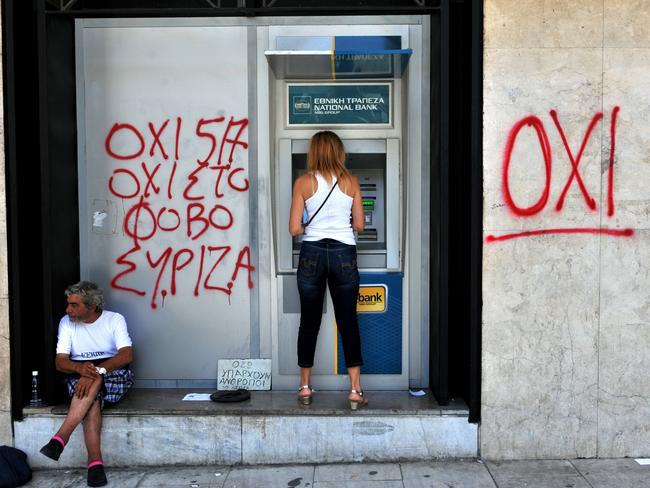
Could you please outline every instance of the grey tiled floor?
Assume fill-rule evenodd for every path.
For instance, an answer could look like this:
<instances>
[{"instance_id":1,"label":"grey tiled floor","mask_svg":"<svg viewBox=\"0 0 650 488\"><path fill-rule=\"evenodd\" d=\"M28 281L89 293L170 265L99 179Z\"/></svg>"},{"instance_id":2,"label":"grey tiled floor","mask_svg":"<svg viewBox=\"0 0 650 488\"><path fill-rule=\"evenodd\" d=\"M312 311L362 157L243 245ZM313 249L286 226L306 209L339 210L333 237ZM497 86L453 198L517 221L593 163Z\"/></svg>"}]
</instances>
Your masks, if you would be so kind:
<instances>
[{"instance_id":1,"label":"grey tiled floor","mask_svg":"<svg viewBox=\"0 0 650 488\"><path fill-rule=\"evenodd\" d=\"M108 487L131 488L206 488L432 488L643 488L650 487L650 466L642 466L632 459L584 459L580 460L537 460L496 462L473 460L436 461L412 463L373 463L275 466L228 466L107 468ZM26 486L44 488L73 488L86 486L84 470L45 470L34 472L34 479Z\"/></svg>"}]
</instances>

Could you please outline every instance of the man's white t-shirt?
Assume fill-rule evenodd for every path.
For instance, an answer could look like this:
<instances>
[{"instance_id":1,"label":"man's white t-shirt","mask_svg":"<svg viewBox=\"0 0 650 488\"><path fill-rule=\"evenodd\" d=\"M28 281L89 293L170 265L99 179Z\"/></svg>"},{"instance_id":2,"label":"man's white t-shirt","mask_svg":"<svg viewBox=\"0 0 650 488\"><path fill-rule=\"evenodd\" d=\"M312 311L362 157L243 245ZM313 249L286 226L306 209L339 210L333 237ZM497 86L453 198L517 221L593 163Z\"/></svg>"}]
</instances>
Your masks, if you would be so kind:
<instances>
[{"instance_id":1,"label":"man's white t-shirt","mask_svg":"<svg viewBox=\"0 0 650 488\"><path fill-rule=\"evenodd\" d=\"M119 349L132 346L125 319L121 314L104 310L96 321L90 324L71 321L67 315L62 318L59 325L57 348L57 354L69 354L71 360L90 361L97 359L110 358L116 355Z\"/></svg>"}]
</instances>

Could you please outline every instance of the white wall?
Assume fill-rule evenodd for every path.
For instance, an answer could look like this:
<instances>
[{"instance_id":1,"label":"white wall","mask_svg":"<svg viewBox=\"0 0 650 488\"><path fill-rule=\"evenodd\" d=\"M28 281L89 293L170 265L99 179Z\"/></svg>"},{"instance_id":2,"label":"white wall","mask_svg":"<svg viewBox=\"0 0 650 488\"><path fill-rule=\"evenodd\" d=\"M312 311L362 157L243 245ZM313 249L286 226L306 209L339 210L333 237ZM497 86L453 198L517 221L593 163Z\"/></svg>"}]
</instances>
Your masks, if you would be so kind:
<instances>
[{"instance_id":1,"label":"white wall","mask_svg":"<svg viewBox=\"0 0 650 488\"><path fill-rule=\"evenodd\" d=\"M650 212L650 90L650 4L640 1L485 0L484 98L483 341L481 455L490 459L526 458L650 456L650 380L646 372L650 369L650 244L649 218ZM590 124L594 127L587 140L577 170L584 187L583 193L561 136L562 132L575 161ZM516 237L520 233L550 229L574 232ZM549 183L541 150L545 133L548 139ZM490 242L490 236L509 236L513 238ZM510 154L507 186L503 175ZM602 234L603 227L621 235ZM560 197L568 184L565 201ZM508 204L506 185L513 203ZM508 141L516 141L509 153ZM610 175L610 156L615 161ZM523 124L515 137L518 121Z\"/></svg>"}]
</instances>

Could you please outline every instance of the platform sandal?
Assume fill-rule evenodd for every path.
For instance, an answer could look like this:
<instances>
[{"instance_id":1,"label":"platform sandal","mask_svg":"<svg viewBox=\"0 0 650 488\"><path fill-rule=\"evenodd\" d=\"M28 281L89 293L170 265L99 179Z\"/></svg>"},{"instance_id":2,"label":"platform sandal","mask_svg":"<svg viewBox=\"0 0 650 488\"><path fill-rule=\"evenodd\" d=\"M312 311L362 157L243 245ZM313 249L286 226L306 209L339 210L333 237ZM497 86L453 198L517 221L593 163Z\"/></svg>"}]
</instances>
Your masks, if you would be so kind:
<instances>
[{"instance_id":1,"label":"platform sandal","mask_svg":"<svg viewBox=\"0 0 650 488\"><path fill-rule=\"evenodd\" d=\"M359 400L349 400L350 404L350 408L354 411L359 409L368 405L368 400L364 397L364 393L362 390L358 390L352 389L351 391L350 389L350 394L355 394L360 396L362 398Z\"/></svg>"},{"instance_id":2,"label":"platform sandal","mask_svg":"<svg viewBox=\"0 0 650 488\"><path fill-rule=\"evenodd\" d=\"M301 386L298 390L298 402L303 405L310 405L312 402L312 397L313 389L309 384ZM310 393L309 395L300 395L300 392L305 389L309 389Z\"/></svg>"}]
</instances>

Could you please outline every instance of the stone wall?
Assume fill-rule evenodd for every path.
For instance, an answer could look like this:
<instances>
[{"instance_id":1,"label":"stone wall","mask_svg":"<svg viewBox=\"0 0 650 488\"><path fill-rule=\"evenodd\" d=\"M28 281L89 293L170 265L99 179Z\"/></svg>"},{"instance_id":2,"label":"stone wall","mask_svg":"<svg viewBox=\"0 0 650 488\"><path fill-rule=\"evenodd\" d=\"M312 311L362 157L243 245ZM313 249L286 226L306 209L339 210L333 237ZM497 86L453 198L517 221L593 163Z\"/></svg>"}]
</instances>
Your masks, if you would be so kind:
<instances>
[{"instance_id":1,"label":"stone wall","mask_svg":"<svg viewBox=\"0 0 650 488\"><path fill-rule=\"evenodd\" d=\"M5 166L4 135L4 112L3 101L0 96L0 445L13 445L11 421L10 360L9 325L8 287L6 215ZM0 32L0 66L3 61L2 57L1 41L2 37ZM0 77L0 93L2 93L2 81Z\"/></svg>"},{"instance_id":2,"label":"stone wall","mask_svg":"<svg viewBox=\"0 0 650 488\"><path fill-rule=\"evenodd\" d=\"M650 4L641 0L485 0L484 98L483 341L481 454L488 459L529 458L650 456L650 273Z\"/></svg>"}]
</instances>

